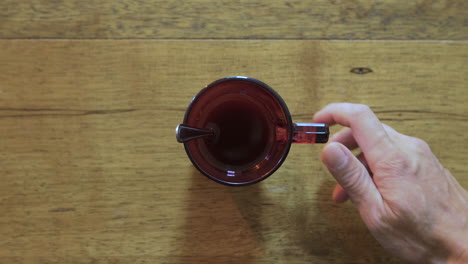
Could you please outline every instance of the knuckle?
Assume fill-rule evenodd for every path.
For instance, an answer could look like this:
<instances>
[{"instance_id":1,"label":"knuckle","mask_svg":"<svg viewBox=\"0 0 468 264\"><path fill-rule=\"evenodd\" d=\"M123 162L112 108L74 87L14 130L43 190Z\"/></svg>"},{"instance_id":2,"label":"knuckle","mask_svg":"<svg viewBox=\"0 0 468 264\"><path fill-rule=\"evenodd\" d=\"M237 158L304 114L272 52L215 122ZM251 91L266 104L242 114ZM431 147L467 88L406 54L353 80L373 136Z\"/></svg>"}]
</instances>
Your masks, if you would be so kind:
<instances>
[{"instance_id":1,"label":"knuckle","mask_svg":"<svg viewBox=\"0 0 468 264\"><path fill-rule=\"evenodd\" d=\"M379 140L377 140L378 143L382 142L384 139L388 137L388 135L386 131L384 130L379 130L374 132L374 137Z\"/></svg>"},{"instance_id":2,"label":"knuckle","mask_svg":"<svg viewBox=\"0 0 468 264\"><path fill-rule=\"evenodd\" d=\"M362 104L357 104L353 106L353 112L357 115L368 114L366 113L372 112L372 111L369 106Z\"/></svg>"},{"instance_id":3,"label":"knuckle","mask_svg":"<svg viewBox=\"0 0 468 264\"><path fill-rule=\"evenodd\" d=\"M389 134L396 135L400 135L400 133L399 133L392 127L384 123L382 123L382 125L387 133Z\"/></svg>"},{"instance_id":4,"label":"knuckle","mask_svg":"<svg viewBox=\"0 0 468 264\"><path fill-rule=\"evenodd\" d=\"M412 141L413 143L416 148L421 150L424 151L430 151L430 147L429 144L425 141L419 138L414 138L413 136Z\"/></svg>"}]
</instances>

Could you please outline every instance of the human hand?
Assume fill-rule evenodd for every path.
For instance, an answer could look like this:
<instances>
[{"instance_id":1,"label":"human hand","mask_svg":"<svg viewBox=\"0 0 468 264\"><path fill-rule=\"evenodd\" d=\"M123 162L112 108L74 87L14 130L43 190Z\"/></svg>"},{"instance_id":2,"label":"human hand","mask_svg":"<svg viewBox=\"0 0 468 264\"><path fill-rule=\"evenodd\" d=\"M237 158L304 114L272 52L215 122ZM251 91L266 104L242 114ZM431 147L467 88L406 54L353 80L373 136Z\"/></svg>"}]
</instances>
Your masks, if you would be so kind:
<instances>
[{"instance_id":1,"label":"human hand","mask_svg":"<svg viewBox=\"0 0 468 264\"><path fill-rule=\"evenodd\" d=\"M457 181L439 162L425 142L419 139L401 134L390 127L381 123L368 106L345 103L329 104L314 116L314 122L331 125L339 124L347 127L336 134L325 147L322 153L322 160L339 184L333 192L333 199L338 202L343 202L349 197L357 207L364 222L372 234L385 249L402 259L415 263L468 263L468 193ZM362 152L357 157L350 151L359 147Z\"/></svg>"}]
</instances>

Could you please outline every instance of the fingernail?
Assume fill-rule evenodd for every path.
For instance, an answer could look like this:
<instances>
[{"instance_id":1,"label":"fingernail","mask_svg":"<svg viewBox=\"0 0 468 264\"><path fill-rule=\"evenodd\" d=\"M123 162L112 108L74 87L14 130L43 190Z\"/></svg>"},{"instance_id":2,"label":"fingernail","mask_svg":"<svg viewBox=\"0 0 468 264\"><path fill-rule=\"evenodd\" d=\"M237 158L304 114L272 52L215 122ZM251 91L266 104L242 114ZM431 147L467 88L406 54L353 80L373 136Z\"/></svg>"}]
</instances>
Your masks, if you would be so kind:
<instances>
[{"instance_id":1,"label":"fingernail","mask_svg":"<svg viewBox=\"0 0 468 264\"><path fill-rule=\"evenodd\" d=\"M339 143L331 142L333 143L329 143L325 150L326 152L325 158L326 158L325 162L326 162L328 168L333 171L338 171L342 169L346 166L348 162L348 158L346 154L342 149Z\"/></svg>"}]
</instances>

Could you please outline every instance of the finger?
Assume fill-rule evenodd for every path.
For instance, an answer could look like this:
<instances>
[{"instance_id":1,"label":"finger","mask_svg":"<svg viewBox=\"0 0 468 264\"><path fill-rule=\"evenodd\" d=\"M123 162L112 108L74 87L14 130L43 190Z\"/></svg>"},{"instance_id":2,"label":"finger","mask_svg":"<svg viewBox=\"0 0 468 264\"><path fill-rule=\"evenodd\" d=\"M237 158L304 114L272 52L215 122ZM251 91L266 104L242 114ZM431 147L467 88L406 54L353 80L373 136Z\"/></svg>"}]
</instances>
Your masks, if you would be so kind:
<instances>
[{"instance_id":1,"label":"finger","mask_svg":"<svg viewBox=\"0 0 468 264\"><path fill-rule=\"evenodd\" d=\"M393 152L395 148L383 125L368 106L346 103L337 103L328 105L314 116L314 122L325 123L329 125L338 124L349 127L352 129L355 140L368 159L370 165L374 164L385 157L389 152Z\"/></svg>"},{"instance_id":2,"label":"finger","mask_svg":"<svg viewBox=\"0 0 468 264\"><path fill-rule=\"evenodd\" d=\"M332 194L332 198L335 202L340 203L342 203L348 200L349 197L348 196L346 192L341 185L337 184L334 189Z\"/></svg>"},{"instance_id":3,"label":"finger","mask_svg":"<svg viewBox=\"0 0 468 264\"><path fill-rule=\"evenodd\" d=\"M345 127L330 138L329 142L338 142L346 146L348 149L353 150L359 147L353 135L352 131L349 127ZM388 135L392 137L393 138L400 134L391 127L385 124L382 124Z\"/></svg>"},{"instance_id":4,"label":"finger","mask_svg":"<svg viewBox=\"0 0 468 264\"><path fill-rule=\"evenodd\" d=\"M371 205L377 203L381 203L381 196L364 166L352 153L352 152L343 145L339 143L333 142L327 145L326 145L322 153L322 160L331 173L346 192L350 198L358 207L362 206Z\"/></svg>"},{"instance_id":5,"label":"finger","mask_svg":"<svg viewBox=\"0 0 468 264\"><path fill-rule=\"evenodd\" d=\"M356 141L353 136L352 131L350 128L346 127L340 131L333 136L329 141L330 142L335 142L340 143L347 147L348 149L353 150L359 147ZM369 168L368 162L367 161L364 155L361 151L356 157L366 168L370 174L372 173ZM385 125L384 126L385 129L391 128Z\"/></svg>"},{"instance_id":6,"label":"finger","mask_svg":"<svg viewBox=\"0 0 468 264\"><path fill-rule=\"evenodd\" d=\"M348 148L348 149L353 150L357 148L359 146L353 136L352 130L350 128L346 127L344 128L333 136L329 141L330 142L337 142L342 144Z\"/></svg>"},{"instance_id":7,"label":"finger","mask_svg":"<svg viewBox=\"0 0 468 264\"><path fill-rule=\"evenodd\" d=\"M335 202L340 203L342 203L348 200L349 197L348 196L346 192L341 185L337 184L334 189L332 194L332 198ZM364 156L363 153L358 154L356 157L364 166L367 170L371 177L372 177L372 173L368 167L367 161L366 161Z\"/></svg>"}]
</instances>

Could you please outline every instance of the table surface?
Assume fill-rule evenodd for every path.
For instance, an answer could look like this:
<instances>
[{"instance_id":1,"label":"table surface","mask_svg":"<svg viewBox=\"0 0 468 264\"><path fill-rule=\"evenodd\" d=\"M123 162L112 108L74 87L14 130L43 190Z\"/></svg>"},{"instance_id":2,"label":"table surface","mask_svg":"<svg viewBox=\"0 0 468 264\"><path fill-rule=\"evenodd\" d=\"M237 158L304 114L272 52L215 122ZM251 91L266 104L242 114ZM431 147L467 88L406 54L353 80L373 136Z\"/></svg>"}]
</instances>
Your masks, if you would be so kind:
<instances>
[{"instance_id":1,"label":"table surface","mask_svg":"<svg viewBox=\"0 0 468 264\"><path fill-rule=\"evenodd\" d=\"M314 113L329 103L345 101L370 105L381 120L403 133L421 138L428 142L439 159L464 186L468 188L467 146L468 116L468 33L464 1L352 1L162 1L83 1L73 0L40 2L7 0L0 2L0 222L0 263L401 263L382 249L369 233L351 203L335 204L330 198L334 181L320 161L321 145L293 145L285 163L275 174L259 184L237 188L220 185L209 180L194 169L180 144L175 141L174 128L182 121L185 110L192 97L207 84L224 76L243 75L258 78L273 87L287 103L295 122L310 122ZM355 67L369 67L372 73L358 74L350 72Z\"/></svg>"}]
</instances>

